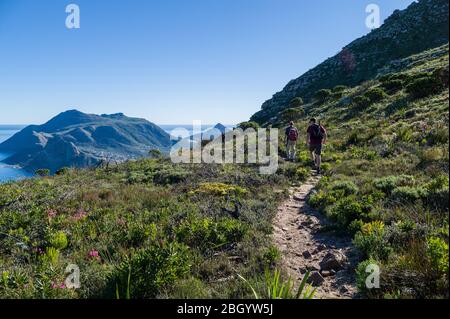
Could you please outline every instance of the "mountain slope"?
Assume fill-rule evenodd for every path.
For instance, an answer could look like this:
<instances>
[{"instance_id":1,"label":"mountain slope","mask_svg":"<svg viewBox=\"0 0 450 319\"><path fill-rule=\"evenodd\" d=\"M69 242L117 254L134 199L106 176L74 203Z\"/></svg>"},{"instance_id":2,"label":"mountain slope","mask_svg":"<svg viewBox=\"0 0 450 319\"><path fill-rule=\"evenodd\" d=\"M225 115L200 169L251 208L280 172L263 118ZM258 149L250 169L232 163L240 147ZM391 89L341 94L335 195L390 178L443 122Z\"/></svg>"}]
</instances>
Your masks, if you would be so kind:
<instances>
[{"instance_id":1,"label":"mountain slope","mask_svg":"<svg viewBox=\"0 0 450 319\"><path fill-rule=\"evenodd\" d=\"M279 112L289 106L289 102L295 97L301 97L306 100L311 100L315 92L321 89L331 89L338 85L354 86L373 78L384 71L383 68L392 63L395 65L397 60L405 58L412 55L447 43L449 34L449 21L448 12L450 3L446 0L421 0L417 3L413 3L406 9L402 11L398 10L386 20L382 27L351 43L338 54L319 65L298 78L289 82L284 89L276 94L262 105L262 110L254 115L251 120L261 124L269 122Z\"/></svg>"},{"instance_id":2,"label":"mountain slope","mask_svg":"<svg viewBox=\"0 0 450 319\"><path fill-rule=\"evenodd\" d=\"M61 113L41 126L32 125L27 127L0 145L0 151L13 154L3 162L9 164L21 166L28 170L35 170L41 168L48 168L53 172L66 166L84 167L94 165L104 159L120 161L143 156L151 149L159 149L166 152L171 145L170 136L156 125L143 119L130 118L121 113L110 115L99 115L87 114L74 110Z\"/></svg>"}]
</instances>

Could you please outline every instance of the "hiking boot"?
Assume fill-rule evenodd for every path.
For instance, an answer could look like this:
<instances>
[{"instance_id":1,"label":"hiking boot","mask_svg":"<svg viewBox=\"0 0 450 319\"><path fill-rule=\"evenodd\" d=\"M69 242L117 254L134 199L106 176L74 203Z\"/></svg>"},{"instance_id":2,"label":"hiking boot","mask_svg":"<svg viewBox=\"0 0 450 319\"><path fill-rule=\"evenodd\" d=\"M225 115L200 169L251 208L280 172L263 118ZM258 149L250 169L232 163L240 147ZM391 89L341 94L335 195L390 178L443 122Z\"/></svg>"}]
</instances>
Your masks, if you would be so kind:
<instances>
[{"instance_id":1,"label":"hiking boot","mask_svg":"<svg viewBox=\"0 0 450 319\"><path fill-rule=\"evenodd\" d=\"M320 167L316 169L317 173L317 175L320 175L321 174L321 170Z\"/></svg>"}]
</instances>

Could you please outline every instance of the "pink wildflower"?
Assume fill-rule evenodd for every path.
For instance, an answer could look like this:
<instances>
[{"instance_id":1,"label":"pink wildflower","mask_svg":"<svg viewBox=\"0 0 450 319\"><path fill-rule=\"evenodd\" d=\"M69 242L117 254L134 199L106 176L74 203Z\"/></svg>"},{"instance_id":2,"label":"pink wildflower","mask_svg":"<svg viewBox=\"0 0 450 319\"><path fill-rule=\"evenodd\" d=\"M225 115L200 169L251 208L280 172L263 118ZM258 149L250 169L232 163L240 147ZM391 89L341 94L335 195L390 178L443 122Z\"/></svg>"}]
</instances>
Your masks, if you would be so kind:
<instances>
[{"instance_id":1,"label":"pink wildflower","mask_svg":"<svg viewBox=\"0 0 450 319\"><path fill-rule=\"evenodd\" d=\"M83 219L87 217L88 213L82 210L80 210L73 216L75 217L73 217L75 221L78 221Z\"/></svg>"},{"instance_id":2,"label":"pink wildflower","mask_svg":"<svg viewBox=\"0 0 450 319\"><path fill-rule=\"evenodd\" d=\"M48 210L47 214L49 219L55 218L57 216L57 212L55 210L49 209L51 210Z\"/></svg>"},{"instance_id":3,"label":"pink wildflower","mask_svg":"<svg viewBox=\"0 0 450 319\"><path fill-rule=\"evenodd\" d=\"M98 251L93 249L93 250L90 251L88 255L91 258L95 259L100 260L100 256Z\"/></svg>"},{"instance_id":4,"label":"pink wildflower","mask_svg":"<svg viewBox=\"0 0 450 319\"><path fill-rule=\"evenodd\" d=\"M126 220L123 218L121 217L117 219L117 224L123 226L127 225L126 224Z\"/></svg>"},{"instance_id":5,"label":"pink wildflower","mask_svg":"<svg viewBox=\"0 0 450 319\"><path fill-rule=\"evenodd\" d=\"M52 289L65 289L66 287L67 286L63 283L59 284L52 281L51 285Z\"/></svg>"}]
</instances>

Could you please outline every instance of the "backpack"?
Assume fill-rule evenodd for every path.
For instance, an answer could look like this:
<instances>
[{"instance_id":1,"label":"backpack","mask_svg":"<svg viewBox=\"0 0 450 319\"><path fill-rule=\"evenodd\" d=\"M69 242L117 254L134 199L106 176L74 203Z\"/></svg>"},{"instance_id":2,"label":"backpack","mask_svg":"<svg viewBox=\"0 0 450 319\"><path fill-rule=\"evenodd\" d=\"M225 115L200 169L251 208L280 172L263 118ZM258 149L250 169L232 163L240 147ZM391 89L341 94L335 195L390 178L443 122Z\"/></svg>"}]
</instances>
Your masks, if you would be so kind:
<instances>
[{"instance_id":1,"label":"backpack","mask_svg":"<svg viewBox=\"0 0 450 319\"><path fill-rule=\"evenodd\" d=\"M291 128L289 131L288 137L290 141L297 141L298 137L298 132L296 128Z\"/></svg>"},{"instance_id":2,"label":"backpack","mask_svg":"<svg viewBox=\"0 0 450 319\"><path fill-rule=\"evenodd\" d=\"M321 126L317 124L313 124L311 132L311 137L317 140L323 140L324 138L324 132L323 134Z\"/></svg>"}]
</instances>

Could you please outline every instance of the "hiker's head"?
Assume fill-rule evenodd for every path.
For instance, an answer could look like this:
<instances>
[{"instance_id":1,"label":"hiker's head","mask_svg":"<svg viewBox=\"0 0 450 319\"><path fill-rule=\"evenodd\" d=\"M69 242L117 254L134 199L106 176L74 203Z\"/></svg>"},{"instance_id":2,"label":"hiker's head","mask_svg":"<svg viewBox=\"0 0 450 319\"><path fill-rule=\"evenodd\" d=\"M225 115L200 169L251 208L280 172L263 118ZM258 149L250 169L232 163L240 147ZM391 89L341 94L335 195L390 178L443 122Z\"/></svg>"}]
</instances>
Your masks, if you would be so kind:
<instances>
[{"instance_id":1,"label":"hiker's head","mask_svg":"<svg viewBox=\"0 0 450 319\"><path fill-rule=\"evenodd\" d=\"M292 127L294 126L294 122L292 121L290 121L289 126Z\"/></svg>"},{"instance_id":2,"label":"hiker's head","mask_svg":"<svg viewBox=\"0 0 450 319\"><path fill-rule=\"evenodd\" d=\"M314 118L311 118L310 120L310 124L314 124L318 121Z\"/></svg>"}]
</instances>

